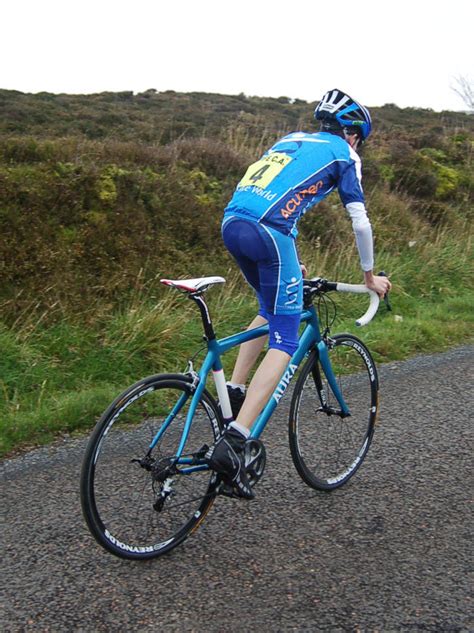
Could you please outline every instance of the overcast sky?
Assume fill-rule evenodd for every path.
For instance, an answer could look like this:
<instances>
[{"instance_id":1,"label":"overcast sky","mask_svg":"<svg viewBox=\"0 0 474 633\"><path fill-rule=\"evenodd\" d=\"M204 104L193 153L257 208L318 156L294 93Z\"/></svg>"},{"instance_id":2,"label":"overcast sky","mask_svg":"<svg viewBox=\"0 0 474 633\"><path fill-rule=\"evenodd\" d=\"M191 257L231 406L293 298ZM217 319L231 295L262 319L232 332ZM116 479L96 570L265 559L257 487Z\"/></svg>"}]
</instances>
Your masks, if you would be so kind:
<instances>
[{"instance_id":1,"label":"overcast sky","mask_svg":"<svg viewBox=\"0 0 474 633\"><path fill-rule=\"evenodd\" d=\"M24 92L83 93L130 90L139 92L152 88L157 90L198 91L318 100L329 88L338 87L369 107L393 102L402 108L407 106L459 110L464 108L463 101L451 90L457 76L474 77L473 31L474 0L377 0L323 0L240 0L233 2L222 0L79 0L2 0L0 12L2 31L0 41L0 88L20 90Z\"/></svg>"}]
</instances>

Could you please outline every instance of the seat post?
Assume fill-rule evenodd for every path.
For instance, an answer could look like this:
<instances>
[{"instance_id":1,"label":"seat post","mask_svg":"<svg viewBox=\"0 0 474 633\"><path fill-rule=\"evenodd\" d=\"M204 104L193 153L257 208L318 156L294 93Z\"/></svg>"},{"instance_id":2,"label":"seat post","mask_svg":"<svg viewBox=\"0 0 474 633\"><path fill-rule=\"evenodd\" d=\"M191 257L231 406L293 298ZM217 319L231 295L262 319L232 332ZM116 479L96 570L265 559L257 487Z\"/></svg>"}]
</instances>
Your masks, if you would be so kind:
<instances>
[{"instance_id":1,"label":"seat post","mask_svg":"<svg viewBox=\"0 0 474 633\"><path fill-rule=\"evenodd\" d=\"M201 292L198 292L189 294L189 298L193 300L198 305L200 312L204 328L205 336L208 341L213 340L216 338L208 307Z\"/></svg>"}]
</instances>

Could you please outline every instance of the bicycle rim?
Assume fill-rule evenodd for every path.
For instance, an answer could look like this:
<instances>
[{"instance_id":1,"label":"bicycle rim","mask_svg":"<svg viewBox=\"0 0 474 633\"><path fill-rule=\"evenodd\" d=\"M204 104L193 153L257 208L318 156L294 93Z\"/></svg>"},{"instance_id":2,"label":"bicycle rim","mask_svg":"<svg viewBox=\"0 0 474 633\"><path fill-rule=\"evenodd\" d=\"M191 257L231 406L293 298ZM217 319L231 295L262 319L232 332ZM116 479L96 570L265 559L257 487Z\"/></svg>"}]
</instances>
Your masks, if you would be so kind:
<instances>
[{"instance_id":1,"label":"bicycle rim","mask_svg":"<svg viewBox=\"0 0 474 633\"><path fill-rule=\"evenodd\" d=\"M190 465L178 466L177 473L166 470L178 448L192 396L190 385L185 376L170 376L164 375L150 378L131 387L112 404L99 422L92 436L86 453L81 480L81 497L84 515L90 530L98 542L110 552L120 557L136 559L152 558L163 554L179 544L198 527L210 508L215 498L215 475L207 469L197 470ZM190 460L203 445L211 446L219 433L220 425L219 414L212 399L204 392L198 405L183 454ZM150 445L172 409L179 403L173 418L152 450Z\"/></svg>"},{"instance_id":2,"label":"bicycle rim","mask_svg":"<svg viewBox=\"0 0 474 633\"><path fill-rule=\"evenodd\" d=\"M368 350L360 340L353 335L335 335L329 351L331 363L339 388L350 411L350 417L343 417L338 403L323 373L316 351L311 354L296 384L290 411L289 438L292 457L296 468L305 483L316 489L329 490L340 487L352 477L361 465L368 451L373 435L377 411L378 381L375 365Z\"/></svg>"}]
</instances>

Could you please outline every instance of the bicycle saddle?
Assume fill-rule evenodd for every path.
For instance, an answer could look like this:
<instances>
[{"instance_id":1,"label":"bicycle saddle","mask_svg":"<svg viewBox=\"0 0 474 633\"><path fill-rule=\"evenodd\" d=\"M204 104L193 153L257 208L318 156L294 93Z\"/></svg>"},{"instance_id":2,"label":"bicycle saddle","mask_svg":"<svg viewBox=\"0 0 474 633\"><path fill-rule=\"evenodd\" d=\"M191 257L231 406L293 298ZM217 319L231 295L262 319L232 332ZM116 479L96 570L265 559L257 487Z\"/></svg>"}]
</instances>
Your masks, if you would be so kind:
<instances>
[{"instance_id":1,"label":"bicycle saddle","mask_svg":"<svg viewBox=\"0 0 474 633\"><path fill-rule=\"evenodd\" d=\"M225 283L225 278L217 276L213 276L211 277L205 277L189 279L179 280L162 279L159 281L165 285L175 287L182 291L191 293L206 290L209 286L220 283Z\"/></svg>"}]
</instances>

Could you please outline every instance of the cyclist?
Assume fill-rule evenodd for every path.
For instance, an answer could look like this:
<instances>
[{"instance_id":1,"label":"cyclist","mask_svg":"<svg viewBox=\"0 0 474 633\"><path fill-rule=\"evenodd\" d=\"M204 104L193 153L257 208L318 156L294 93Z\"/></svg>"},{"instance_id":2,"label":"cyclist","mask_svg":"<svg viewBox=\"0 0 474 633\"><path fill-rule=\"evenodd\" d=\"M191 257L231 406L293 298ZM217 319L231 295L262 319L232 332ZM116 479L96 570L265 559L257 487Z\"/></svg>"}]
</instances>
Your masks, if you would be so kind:
<instances>
[{"instance_id":1,"label":"cyclist","mask_svg":"<svg viewBox=\"0 0 474 633\"><path fill-rule=\"evenodd\" d=\"M222 232L225 245L237 262L245 278L256 292L260 308L249 329L269 322L269 349L254 375L246 393L244 384L265 343L266 337L251 341L241 346L228 389L234 417L224 433L209 450L207 455L210 467L221 474L237 495L249 499L255 496L249 484L244 465L244 447L253 423L279 382L298 343L298 330L302 308L302 282L307 270L299 260L295 242L298 219L337 187L342 202L350 215L366 286L383 296L391 287L388 278L373 275L373 241L371 225L367 215L361 181L361 162L357 151L370 134L372 125L369 110L336 88L327 92L317 106L314 115L320 123L320 131L316 133L294 132L280 139L255 163L249 167L224 212Z\"/></svg>"}]
</instances>

